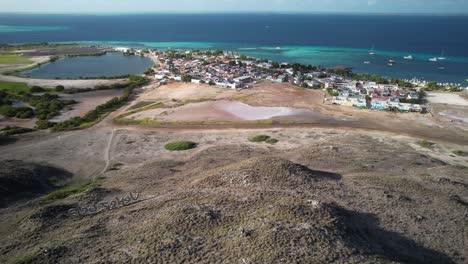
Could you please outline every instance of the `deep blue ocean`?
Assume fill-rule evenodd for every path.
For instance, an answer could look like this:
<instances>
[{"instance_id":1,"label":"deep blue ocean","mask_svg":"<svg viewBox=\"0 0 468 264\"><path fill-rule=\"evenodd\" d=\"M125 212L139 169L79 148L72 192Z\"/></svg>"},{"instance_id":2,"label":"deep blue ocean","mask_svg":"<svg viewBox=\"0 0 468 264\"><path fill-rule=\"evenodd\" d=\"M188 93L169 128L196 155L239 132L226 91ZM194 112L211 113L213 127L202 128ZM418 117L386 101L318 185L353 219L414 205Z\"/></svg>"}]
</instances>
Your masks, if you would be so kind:
<instances>
[{"instance_id":1,"label":"deep blue ocean","mask_svg":"<svg viewBox=\"0 0 468 264\"><path fill-rule=\"evenodd\" d=\"M444 82L456 82L468 87L468 16L375 15L313 14L149 14L127 15L52 15L0 14L0 43L57 42L84 42L138 47L175 48L226 49L242 54L272 59L282 62L296 62L330 67L341 65L351 67L357 72L379 74L390 77L411 78L415 77ZM437 62L428 62L431 57L445 57L448 59ZM413 55L414 60L403 60L406 55ZM368 55L373 45L376 56ZM396 60L393 66L388 65L389 60Z\"/></svg>"}]
</instances>

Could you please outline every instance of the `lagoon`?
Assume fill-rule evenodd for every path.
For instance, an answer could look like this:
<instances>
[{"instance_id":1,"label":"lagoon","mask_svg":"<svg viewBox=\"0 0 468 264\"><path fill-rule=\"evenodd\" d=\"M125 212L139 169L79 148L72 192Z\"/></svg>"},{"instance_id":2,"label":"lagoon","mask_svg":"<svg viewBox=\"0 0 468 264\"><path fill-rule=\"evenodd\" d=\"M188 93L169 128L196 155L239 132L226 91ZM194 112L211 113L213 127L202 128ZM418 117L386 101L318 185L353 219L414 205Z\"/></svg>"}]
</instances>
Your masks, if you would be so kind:
<instances>
[{"instance_id":1,"label":"lagoon","mask_svg":"<svg viewBox=\"0 0 468 264\"><path fill-rule=\"evenodd\" d=\"M150 67L154 65L151 59L145 57L124 55L121 53L114 52L99 56L66 57L43 65L37 68L21 72L17 75L22 77L44 79L72 79L87 78L110 77L115 77L125 75L141 75Z\"/></svg>"}]
</instances>

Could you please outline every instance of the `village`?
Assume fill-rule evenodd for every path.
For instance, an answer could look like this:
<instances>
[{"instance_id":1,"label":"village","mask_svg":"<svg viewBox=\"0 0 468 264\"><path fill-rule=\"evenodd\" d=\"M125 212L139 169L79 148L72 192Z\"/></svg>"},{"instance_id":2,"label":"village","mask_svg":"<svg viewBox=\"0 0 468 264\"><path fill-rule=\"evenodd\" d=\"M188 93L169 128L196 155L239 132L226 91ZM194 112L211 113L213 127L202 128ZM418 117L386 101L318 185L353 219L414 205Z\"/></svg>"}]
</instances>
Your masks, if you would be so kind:
<instances>
[{"instance_id":1,"label":"village","mask_svg":"<svg viewBox=\"0 0 468 264\"><path fill-rule=\"evenodd\" d=\"M189 82L197 84L206 84L223 88L239 90L250 88L254 84L263 80L279 83L287 83L304 88L325 90L329 96L323 97L323 103L363 108L401 112L421 112L424 108L420 106L424 95L422 90L427 83L416 80L405 80L403 86L397 83L381 83L370 80L358 80L346 75L348 69L339 66L331 70L312 66L306 66L297 64L279 63L264 59L258 59L223 51L181 51L169 50L165 51L157 50L140 50L136 53L147 54L157 63L154 70L154 78L163 84L170 80L181 82Z\"/></svg>"}]
</instances>

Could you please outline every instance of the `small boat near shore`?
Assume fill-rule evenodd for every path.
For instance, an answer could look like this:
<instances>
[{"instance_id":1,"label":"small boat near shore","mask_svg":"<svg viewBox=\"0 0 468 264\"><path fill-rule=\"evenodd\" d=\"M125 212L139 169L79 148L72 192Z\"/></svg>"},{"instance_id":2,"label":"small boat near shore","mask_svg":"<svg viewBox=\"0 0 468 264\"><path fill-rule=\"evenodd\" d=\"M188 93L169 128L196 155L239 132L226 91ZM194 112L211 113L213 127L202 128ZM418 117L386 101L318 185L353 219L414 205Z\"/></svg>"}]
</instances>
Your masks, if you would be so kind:
<instances>
[{"instance_id":1,"label":"small boat near shore","mask_svg":"<svg viewBox=\"0 0 468 264\"><path fill-rule=\"evenodd\" d=\"M375 55L375 45L372 45L372 47L369 53L369 55Z\"/></svg>"},{"instance_id":2,"label":"small boat near shore","mask_svg":"<svg viewBox=\"0 0 468 264\"><path fill-rule=\"evenodd\" d=\"M414 59L412 55L407 55L409 56L404 56L404 59L407 60L413 60Z\"/></svg>"},{"instance_id":3,"label":"small boat near shore","mask_svg":"<svg viewBox=\"0 0 468 264\"><path fill-rule=\"evenodd\" d=\"M438 62L438 58L436 57L432 58L430 58L429 61L432 62Z\"/></svg>"},{"instance_id":4,"label":"small boat near shore","mask_svg":"<svg viewBox=\"0 0 468 264\"><path fill-rule=\"evenodd\" d=\"M446 60L447 59L444 54L444 51L442 51L441 54L441 56L436 59L440 60Z\"/></svg>"}]
</instances>

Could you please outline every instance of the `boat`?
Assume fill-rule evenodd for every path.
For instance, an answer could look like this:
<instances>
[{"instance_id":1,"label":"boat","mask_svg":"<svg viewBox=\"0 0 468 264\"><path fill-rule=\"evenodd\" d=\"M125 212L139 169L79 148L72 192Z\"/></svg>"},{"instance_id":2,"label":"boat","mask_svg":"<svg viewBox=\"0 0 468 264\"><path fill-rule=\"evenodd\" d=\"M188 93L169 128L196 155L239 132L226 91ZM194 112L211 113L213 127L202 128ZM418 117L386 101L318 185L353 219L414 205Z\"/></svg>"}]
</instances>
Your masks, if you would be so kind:
<instances>
[{"instance_id":1,"label":"boat","mask_svg":"<svg viewBox=\"0 0 468 264\"><path fill-rule=\"evenodd\" d=\"M407 55L409 56L404 56L404 59L409 60L413 60L414 59L412 55Z\"/></svg>"},{"instance_id":2,"label":"boat","mask_svg":"<svg viewBox=\"0 0 468 264\"><path fill-rule=\"evenodd\" d=\"M364 61L364 64L371 64L371 62L369 61Z\"/></svg>"},{"instance_id":3,"label":"boat","mask_svg":"<svg viewBox=\"0 0 468 264\"><path fill-rule=\"evenodd\" d=\"M433 62L437 62L438 60L438 58L436 57L432 58L430 58L429 61Z\"/></svg>"},{"instance_id":4,"label":"boat","mask_svg":"<svg viewBox=\"0 0 468 264\"><path fill-rule=\"evenodd\" d=\"M442 51L441 54L441 56L436 59L440 60L446 60L447 59L444 55L444 51Z\"/></svg>"},{"instance_id":5,"label":"boat","mask_svg":"<svg viewBox=\"0 0 468 264\"><path fill-rule=\"evenodd\" d=\"M373 50L375 50L375 46L373 44L371 50L369 53L369 55L375 55L375 51Z\"/></svg>"},{"instance_id":6,"label":"boat","mask_svg":"<svg viewBox=\"0 0 468 264\"><path fill-rule=\"evenodd\" d=\"M390 61L388 62L393 64L397 61L393 60L389 60Z\"/></svg>"},{"instance_id":7,"label":"boat","mask_svg":"<svg viewBox=\"0 0 468 264\"><path fill-rule=\"evenodd\" d=\"M393 66L394 64L389 62L387 65L389 66Z\"/></svg>"}]
</instances>

